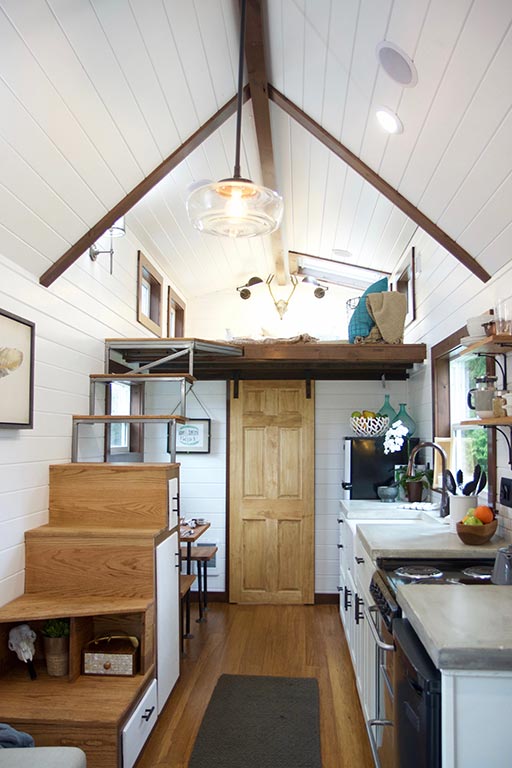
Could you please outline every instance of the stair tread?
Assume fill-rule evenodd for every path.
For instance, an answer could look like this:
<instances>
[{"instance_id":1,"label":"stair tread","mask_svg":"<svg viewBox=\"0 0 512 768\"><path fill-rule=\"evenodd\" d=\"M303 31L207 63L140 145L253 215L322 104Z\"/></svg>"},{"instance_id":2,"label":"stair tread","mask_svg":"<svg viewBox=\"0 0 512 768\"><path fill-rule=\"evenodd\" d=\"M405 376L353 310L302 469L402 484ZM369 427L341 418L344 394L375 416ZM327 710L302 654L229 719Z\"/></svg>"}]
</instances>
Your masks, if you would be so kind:
<instances>
[{"instance_id":1,"label":"stair tread","mask_svg":"<svg viewBox=\"0 0 512 768\"><path fill-rule=\"evenodd\" d=\"M53 593L39 592L35 593L27 593L11 601L0 608L0 622L14 621L18 622L51 618L78 616L100 615L144 612L148 610L154 602L153 598L94 595L63 595L59 592Z\"/></svg>"},{"instance_id":2,"label":"stair tread","mask_svg":"<svg viewBox=\"0 0 512 768\"><path fill-rule=\"evenodd\" d=\"M142 373L137 373L135 372L130 374L90 374L90 380L101 381L107 380L118 381L129 381L154 380L167 380L184 379L192 384L197 379L192 375L186 372L180 373L152 373L148 372Z\"/></svg>"},{"instance_id":3,"label":"stair tread","mask_svg":"<svg viewBox=\"0 0 512 768\"><path fill-rule=\"evenodd\" d=\"M152 539L166 528L145 527L129 528L101 526L93 526L73 524L74 525L53 525L49 523L25 532L25 539L46 538L63 538L71 536L81 536L85 538L92 538L96 537L109 538L131 538L140 539L145 538Z\"/></svg>"}]
</instances>

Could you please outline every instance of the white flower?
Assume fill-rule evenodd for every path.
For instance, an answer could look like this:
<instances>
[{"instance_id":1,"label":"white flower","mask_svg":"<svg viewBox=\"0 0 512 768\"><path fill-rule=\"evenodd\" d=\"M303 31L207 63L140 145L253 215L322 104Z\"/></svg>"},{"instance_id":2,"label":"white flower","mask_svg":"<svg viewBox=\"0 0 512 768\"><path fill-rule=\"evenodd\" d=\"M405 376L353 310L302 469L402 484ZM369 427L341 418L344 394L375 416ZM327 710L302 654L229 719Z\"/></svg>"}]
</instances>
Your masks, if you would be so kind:
<instances>
[{"instance_id":1,"label":"white flower","mask_svg":"<svg viewBox=\"0 0 512 768\"><path fill-rule=\"evenodd\" d=\"M409 430L400 420L394 422L392 426L386 431L384 439L384 453L386 454L399 451L403 445L405 436L407 435Z\"/></svg>"}]
</instances>

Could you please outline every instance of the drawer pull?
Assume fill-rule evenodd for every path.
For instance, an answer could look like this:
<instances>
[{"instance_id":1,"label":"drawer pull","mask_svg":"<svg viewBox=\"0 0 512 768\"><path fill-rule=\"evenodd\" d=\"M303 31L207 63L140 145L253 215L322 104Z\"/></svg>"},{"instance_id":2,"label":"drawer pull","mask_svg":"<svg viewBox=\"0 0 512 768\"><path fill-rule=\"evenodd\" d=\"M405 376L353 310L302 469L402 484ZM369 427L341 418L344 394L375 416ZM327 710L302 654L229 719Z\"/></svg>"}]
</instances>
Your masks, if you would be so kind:
<instances>
[{"instance_id":1,"label":"drawer pull","mask_svg":"<svg viewBox=\"0 0 512 768\"><path fill-rule=\"evenodd\" d=\"M344 545L343 544L339 544L337 545L338 549L340 549L344 548Z\"/></svg>"},{"instance_id":2,"label":"drawer pull","mask_svg":"<svg viewBox=\"0 0 512 768\"><path fill-rule=\"evenodd\" d=\"M145 712L141 715L141 719L146 720L144 721L148 722L155 709L155 705L150 708L146 708Z\"/></svg>"},{"instance_id":3,"label":"drawer pull","mask_svg":"<svg viewBox=\"0 0 512 768\"><path fill-rule=\"evenodd\" d=\"M361 564L364 563L364 559L365 558L356 556L355 559L355 560L357 564Z\"/></svg>"}]
</instances>

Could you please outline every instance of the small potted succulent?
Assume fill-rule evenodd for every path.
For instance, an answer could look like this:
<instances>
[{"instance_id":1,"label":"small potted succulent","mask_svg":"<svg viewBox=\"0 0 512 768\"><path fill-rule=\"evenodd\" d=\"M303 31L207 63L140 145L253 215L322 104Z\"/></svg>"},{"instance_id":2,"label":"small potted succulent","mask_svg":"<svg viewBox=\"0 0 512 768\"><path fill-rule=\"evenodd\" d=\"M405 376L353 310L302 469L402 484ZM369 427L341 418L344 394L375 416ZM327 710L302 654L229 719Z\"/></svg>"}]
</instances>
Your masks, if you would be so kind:
<instances>
[{"instance_id":1,"label":"small potted succulent","mask_svg":"<svg viewBox=\"0 0 512 768\"><path fill-rule=\"evenodd\" d=\"M68 618L53 618L45 621L42 629L47 669L49 676L64 676L68 674L69 662L69 641L70 623Z\"/></svg>"}]
</instances>

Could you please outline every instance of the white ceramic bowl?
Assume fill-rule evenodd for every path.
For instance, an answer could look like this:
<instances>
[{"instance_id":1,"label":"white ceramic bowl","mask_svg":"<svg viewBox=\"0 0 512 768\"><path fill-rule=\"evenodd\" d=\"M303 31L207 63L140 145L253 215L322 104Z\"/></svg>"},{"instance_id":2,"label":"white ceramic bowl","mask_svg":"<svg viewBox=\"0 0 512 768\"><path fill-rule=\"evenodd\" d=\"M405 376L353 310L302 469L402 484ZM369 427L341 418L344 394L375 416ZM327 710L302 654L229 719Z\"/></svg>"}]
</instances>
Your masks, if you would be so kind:
<instances>
[{"instance_id":1,"label":"white ceramic bowl","mask_svg":"<svg viewBox=\"0 0 512 768\"><path fill-rule=\"evenodd\" d=\"M388 427L389 419L386 415L373 418L359 417L351 417L350 420L351 427L356 434L361 437L374 437L382 435Z\"/></svg>"}]
</instances>

